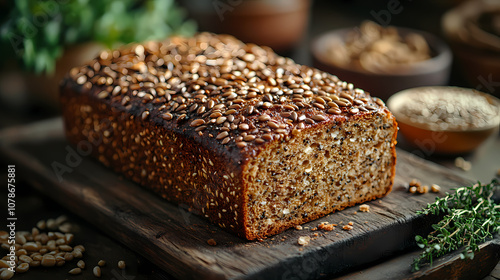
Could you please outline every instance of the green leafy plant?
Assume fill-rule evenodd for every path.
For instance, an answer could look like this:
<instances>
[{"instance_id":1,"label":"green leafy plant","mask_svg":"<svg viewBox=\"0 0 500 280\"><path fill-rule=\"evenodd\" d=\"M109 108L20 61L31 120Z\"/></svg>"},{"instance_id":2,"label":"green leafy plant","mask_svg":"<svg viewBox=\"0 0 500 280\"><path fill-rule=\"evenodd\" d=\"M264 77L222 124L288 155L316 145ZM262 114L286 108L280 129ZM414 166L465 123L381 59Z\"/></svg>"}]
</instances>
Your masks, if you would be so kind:
<instances>
[{"instance_id":1,"label":"green leafy plant","mask_svg":"<svg viewBox=\"0 0 500 280\"><path fill-rule=\"evenodd\" d=\"M487 239L492 238L494 234L500 233L500 205L495 203L492 198L496 188L500 187L498 180L495 180L485 185L478 183L472 186L457 188L453 194L448 194L442 198L436 198L436 201L417 213L426 215L430 214L435 215L445 215L437 224L432 225L433 231L425 238L417 235L415 238L418 246L424 250L414 261L412 265L412 270L416 271L420 269L421 265L428 262L432 265L433 260L450 252L460 249L462 250L460 257L463 259L468 258L473 260L474 254L479 248L479 245Z\"/></svg>"},{"instance_id":2,"label":"green leafy plant","mask_svg":"<svg viewBox=\"0 0 500 280\"><path fill-rule=\"evenodd\" d=\"M62 54L65 47L82 42L94 41L103 43L106 47L113 47L120 44L150 40L161 40L172 34L191 35L196 31L196 25L191 21L186 21L184 11L172 0L17 0L12 2L12 6L8 18L3 24L0 31L5 42L10 44L18 56L22 58L25 67L38 73L44 72L53 73L56 61Z\"/></svg>"}]
</instances>

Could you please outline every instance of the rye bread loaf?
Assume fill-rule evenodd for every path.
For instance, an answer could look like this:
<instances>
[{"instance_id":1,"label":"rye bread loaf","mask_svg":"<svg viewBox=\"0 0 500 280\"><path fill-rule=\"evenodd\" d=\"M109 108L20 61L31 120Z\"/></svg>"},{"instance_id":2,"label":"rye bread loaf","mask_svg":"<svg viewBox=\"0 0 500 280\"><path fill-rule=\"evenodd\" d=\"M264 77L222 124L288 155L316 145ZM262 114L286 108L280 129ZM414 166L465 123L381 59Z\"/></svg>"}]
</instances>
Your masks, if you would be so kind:
<instances>
[{"instance_id":1,"label":"rye bread loaf","mask_svg":"<svg viewBox=\"0 0 500 280\"><path fill-rule=\"evenodd\" d=\"M92 153L99 161L132 180L156 192L169 201L188 205L192 210L224 228L250 240L265 237L347 207L381 197L390 192L394 179L396 158L395 149L397 126L395 119L380 100L330 74L295 63L290 59L279 56L269 48L243 43L230 36L202 33L190 38L173 37L166 41L127 46L119 50L106 51L86 65L72 69L61 85L61 100L67 138L71 142L103 140Z\"/></svg>"}]
</instances>

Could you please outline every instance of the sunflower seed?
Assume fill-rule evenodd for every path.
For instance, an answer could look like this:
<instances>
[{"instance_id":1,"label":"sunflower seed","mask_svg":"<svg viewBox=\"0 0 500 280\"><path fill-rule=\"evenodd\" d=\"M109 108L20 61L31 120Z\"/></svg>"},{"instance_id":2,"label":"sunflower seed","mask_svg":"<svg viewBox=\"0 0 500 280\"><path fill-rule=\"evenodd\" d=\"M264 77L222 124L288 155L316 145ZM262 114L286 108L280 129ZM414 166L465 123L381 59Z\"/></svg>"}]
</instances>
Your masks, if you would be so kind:
<instances>
[{"instance_id":1,"label":"sunflower seed","mask_svg":"<svg viewBox=\"0 0 500 280\"><path fill-rule=\"evenodd\" d=\"M101 268L99 266L95 266L93 269L93 275L98 278L102 277L101 276Z\"/></svg>"},{"instance_id":2,"label":"sunflower seed","mask_svg":"<svg viewBox=\"0 0 500 280\"><path fill-rule=\"evenodd\" d=\"M82 272L81 268L78 267L76 268L71 269L68 273L74 275L80 274Z\"/></svg>"}]
</instances>

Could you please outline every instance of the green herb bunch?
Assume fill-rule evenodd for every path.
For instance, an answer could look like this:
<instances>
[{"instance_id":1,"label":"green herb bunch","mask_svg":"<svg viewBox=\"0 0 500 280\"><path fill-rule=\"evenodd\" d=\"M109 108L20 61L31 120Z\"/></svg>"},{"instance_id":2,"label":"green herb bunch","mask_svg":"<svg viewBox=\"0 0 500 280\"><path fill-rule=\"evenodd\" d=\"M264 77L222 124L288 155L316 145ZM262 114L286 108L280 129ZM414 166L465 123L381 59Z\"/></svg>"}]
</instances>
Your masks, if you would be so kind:
<instances>
[{"instance_id":1,"label":"green herb bunch","mask_svg":"<svg viewBox=\"0 0 500 280\"><path fill-rule=\"evenodd\" d=\"M478 250L480 244L495 234L500 233L500 205L495 203L492 199L495 189L499 187L499 182L495 180L484 186L480 183L470 186L458 188L453 194L448 194L442 198L436 198L436 201L417 213L426 215L430 214L435 215L445 215L439 223L432 225L433 231L426 238L416 235L417 245L424 250L414 261L412 265L412 270L416 271L420 269L421 265L428 262L432 265L432 260L455 250L462 248L461 259L468 258L473 260L474 252Z\"/></svg>"},{"instance_id":2,"label":"green herb bunch","mask_svg":"<svg viewBox=\"0 0 500 280\"><path fill-rule=\"evenodd\" d=\"M10 45L17 55L21 57L26 67L38 73L45 72L50 73L54 71L56 61L62 54L65 47L78 43L92 41L103 43L107 47L113 47L119 44L152 40L161 40L172 34L190 35L195 32L196 26L193 21L186 21L184 10L178 7L173 0L17 0L11 2L11 9L6 21L2 24L0 32L4 42Z\"/></svg>"}]
</instances>

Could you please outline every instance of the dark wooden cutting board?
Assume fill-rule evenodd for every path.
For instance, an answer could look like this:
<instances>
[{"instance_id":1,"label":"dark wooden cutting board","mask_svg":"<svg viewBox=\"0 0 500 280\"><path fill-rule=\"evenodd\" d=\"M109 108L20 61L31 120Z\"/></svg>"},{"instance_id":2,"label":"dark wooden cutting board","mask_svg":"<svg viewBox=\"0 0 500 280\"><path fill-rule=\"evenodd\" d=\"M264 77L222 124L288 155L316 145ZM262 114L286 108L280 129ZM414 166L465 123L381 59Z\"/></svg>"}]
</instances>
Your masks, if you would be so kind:
<instances>
[{"instance_id":1,"label":"dark wooden cutting board","mask_svg":"<svg viewBox=\"0 0 500 280\"><path fill-rule=\"evenodd\" d=\"M60 119L54 119L22 127L5 130L0 133L0 154L17 165L17 170L26 180L64 206L87 220L176 277L186 279L313 279L324 276L337 274L354 267L396 254L413 246L415 234L425 234L435 218L418 216L414 212L435 200L437 194L431 193L417 195L408 193L404 185L415 177L425 184L436 183L442 187L440 195L454 187L467 185L471 182L450 170L418 158L398 149L397 173L394 189L387 197L368 203L371 207L369 213L359 212L357 206L327 216L304 225L304 230L292 229L263 241L249 242L232 235L187 211L185 207L170 204L152 193L112 172L96 161L85 156L75 157L74 150L65 140ZM352 231L343 231L340 226L330 232L310 230L322 222L338 224L355 223ZM297 239L301 236L309 236L313 239L308 246L298 246ZM68 168L61 178L56 177L53 167L62 165ZM207 244L207 239L214 239L218 245L212 246Z\"/></svg>"}]
</instances>

